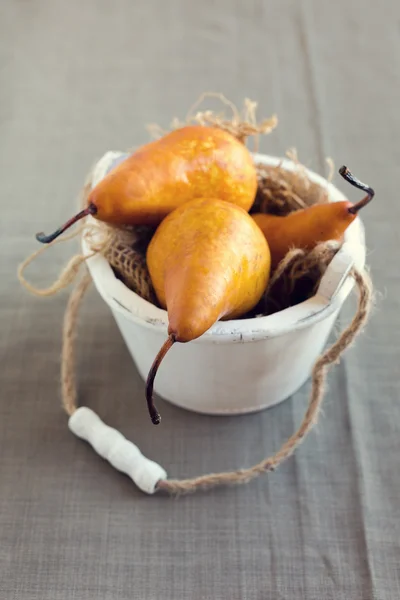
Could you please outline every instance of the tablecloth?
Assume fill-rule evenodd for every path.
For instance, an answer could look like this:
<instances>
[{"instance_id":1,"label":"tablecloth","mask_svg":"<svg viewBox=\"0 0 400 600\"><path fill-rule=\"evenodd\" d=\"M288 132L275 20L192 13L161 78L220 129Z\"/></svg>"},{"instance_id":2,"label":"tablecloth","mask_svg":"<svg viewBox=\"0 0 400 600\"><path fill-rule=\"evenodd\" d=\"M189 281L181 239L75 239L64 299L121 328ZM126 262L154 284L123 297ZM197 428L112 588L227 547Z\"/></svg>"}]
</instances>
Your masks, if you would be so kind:
<instances>
[{"instance_id":1,"label":"tablecloth","mask_svg":"<svg viewBox=\"0 0 400 600\"><path fill-rule=\"evenodd\" d=\"M400 7L397 1L246 0L181 0L115 1L8 0L0 3L0 181L1 196L0 409L0 597L5 600L225 599L230 600L397 600L400 596L400 505L399 316L400 310L399 239L400 206L397 179L400 173ZM241 108L246 97L258 102L257 117L279 116L279 127L261 142L261 151L281 156L295 146L301 162L326 175L326 156L347 167L376 189L376 198L363 214L368 243L367 259L377 292L376 306L366 330L331 373L320 423L295 454L276 471L245 486L222 488L178 498L146 495L69 432L60 399L60 357L61 329L68 291L47 299L34 298L18 284L16 266L37 247L35 232L51 230L69 216L87 170L106 151L133 148L151 139L145 126L155 123L167 129L174 117L184 118L189 108L205 90L220 92ZM160 462L175 477L248 466L274 452L299 424L308 401L309 383L287 401L262 413L238 417L208 417L186 412L159 400L164 425L155 431L145 411L143 386L109 310L94 290L86 300L79 323L79 402L96 410L106 422L137 443L146 455ZM47 285L76 250L76 240L46 252L27 272L36 285ZM350 319L356 304L349 299L336 326L338 332ZM344 184L351 200L361 196Z\"/></svg>"}]
</instances>

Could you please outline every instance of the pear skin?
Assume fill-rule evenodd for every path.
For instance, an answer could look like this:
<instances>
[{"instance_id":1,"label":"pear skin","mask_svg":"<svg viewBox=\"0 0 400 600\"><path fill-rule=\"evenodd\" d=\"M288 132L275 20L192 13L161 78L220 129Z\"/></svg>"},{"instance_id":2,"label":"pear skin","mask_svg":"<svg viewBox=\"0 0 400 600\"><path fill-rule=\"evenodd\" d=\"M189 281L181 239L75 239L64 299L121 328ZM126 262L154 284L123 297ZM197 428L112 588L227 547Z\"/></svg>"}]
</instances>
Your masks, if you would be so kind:
<instances>
[{"instance_id":1,"label":"pear skin","mask_svg":"<svg viewBox=\"0 0 400 600\"><path fill-rule=\"evenodd\" d=\"M90 214L98 220L115 225L144 225L157 226L171 211L187 202L196 198L216 197L239 206L248 212L254 201L257 188L257 173L252 157L246 146L231 134L219 128L199 125L190 125L175 130L139 148L118 165L93 188L88 196L87 207L51 235L37 234L36 238L43 243L50 243L74 223Z\"/></svg>"},{"instance_id":2,"label":"pear skin","mask_svg":"<svg viewBox=\"0 0 400 600\"><path fill-rule=\"evenodd\" d=\"M349 201L321 204L294 211L285 216L280 216L262 213L254 213L252 217L266 237L270 248L272 268L276 267L290 249L295 248L300 248L305 250L314 248L318 243L330 240L340 240L347 228L356 216L347 211L352 205Z\"/></svg>"},{"instance_id":3,"label":"pear skin","mask_svg":"<svg viewBox=\"0 0 400 600\"><path fill-rule=\"evenodd\" d=\"M155 375L163 357L175 342L189 342L201 336L219 319L232 319L242 316L256 306L266 289L270 273L270 254L267 241L256 223L244 209L219 199L201 198L189 202L170 213L158 227L147 249L147 263L155 292L161 306L167 310L169 323L168 331L169 337L157 356L150 370L146 386L146 395L150 416L154 424L160 423L160 416L154 405L152 395Z\"/></svg>"},{"instance_id":4,"label":"pear skin","mask_svg":"<svg viewBox=\"0 0 400 600\"><path fill-rule=\"evenodd\" d=\"M250 311L259 301L266 288L270 270L270 254L267 241L248 213L239 207L222 200L209 198L194 200L175 210L159 225L147 249L147 264L154 289L160 305L168 311L169 333L175 335L176 341L187 342L200 336L218 320L236 318Z\"/></svg>"}]
</instances>

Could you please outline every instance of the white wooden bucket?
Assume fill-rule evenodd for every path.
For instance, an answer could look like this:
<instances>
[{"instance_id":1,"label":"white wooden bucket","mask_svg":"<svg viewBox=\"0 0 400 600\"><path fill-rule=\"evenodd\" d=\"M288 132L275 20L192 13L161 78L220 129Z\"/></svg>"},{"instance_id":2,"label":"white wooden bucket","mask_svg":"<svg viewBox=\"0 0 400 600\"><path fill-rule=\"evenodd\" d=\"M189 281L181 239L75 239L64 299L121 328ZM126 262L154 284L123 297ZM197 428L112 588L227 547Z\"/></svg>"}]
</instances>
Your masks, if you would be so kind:
<instances>
[{"instance_id":1,"label":"white wooden bucket","mask_svg":"<svg viewBox=\"0 0 400 600\"><path fill-rule=\"evenodd\" d=\"M266 317L218 322L200 338L185 344L175 344L163 361L155 381L155 391L158 396L182 408L196 412L216 415L250 413L275 405L295 393L309 377L315 361L323 349L339 312L353 286L353 280L348 275L353 265L363 268L365 260L364 227L358 217L346 231L345 242L326 270L316 295L300 304ZM114 274L112 269L104 257L97 255L86 260L98 292L110 308L136 367L144 381L156 355L167 336L167 312L152 305L127 288ZM96 184L112 168L128 155L120 152L107 152L96 165L92 185ZM310 178L327 189L330 202L347 199L337 188L320 176L308 170ZM289 160L254 153L255 160L272 166L280 163L290 171L298 167ZM88 255L90 251L83 239L83 252Z\"/></svg>"}]
</instances>

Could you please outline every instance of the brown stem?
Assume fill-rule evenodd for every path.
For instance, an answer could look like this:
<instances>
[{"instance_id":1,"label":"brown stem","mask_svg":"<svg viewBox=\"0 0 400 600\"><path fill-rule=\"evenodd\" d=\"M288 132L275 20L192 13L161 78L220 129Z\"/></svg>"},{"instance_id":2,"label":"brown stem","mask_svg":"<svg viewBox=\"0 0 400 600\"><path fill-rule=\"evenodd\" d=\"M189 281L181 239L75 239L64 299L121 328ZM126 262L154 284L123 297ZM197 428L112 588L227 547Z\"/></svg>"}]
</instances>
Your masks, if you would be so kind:
<instances>
[{"instance_id":1,"label":"brown stem","mask_svg":"<svg viewBox=\"0 0 400 600\"><path fill-rule=\"evenodd\" d=\"M153 395L154 380L157 373L159 367L163 359L168 351L176 341L175 335L171 334L161 348L158 353L151 367L147 378L146 385L146 395L148 410L153 424L157 425L161 422L161 417L157 409L154 404Z\"/></svg>"},{"instance_id":2,"label":"brown stem","mask_svg":"<svg viewBox=\"0 0 400 600\"><path fill-rule=\"evenodd\" d=\"M357 214L359 210L366 206L374 198L375 192L372 188L366 185L356 178L346 166L342 166L339 170L340 175L353 186L368 193L363 199L349 208L348 211L351 214Z\"/></svg>"},{"instance_id":3,"label":"brown stem","mask_svg":"<svg viewBox=\"0 0 400 600\"><path fill-rule=\"evenodd\" d=\"M87 208L81 211L69 220L62 226L50 235L46 235L42 232L36 234L36 239L40 242L46 244L50 243L58 237L70 227L78 221L83 218L89 215L95 215L97 212L97 207L91 203Z\"/></svg>"}]
</instances>

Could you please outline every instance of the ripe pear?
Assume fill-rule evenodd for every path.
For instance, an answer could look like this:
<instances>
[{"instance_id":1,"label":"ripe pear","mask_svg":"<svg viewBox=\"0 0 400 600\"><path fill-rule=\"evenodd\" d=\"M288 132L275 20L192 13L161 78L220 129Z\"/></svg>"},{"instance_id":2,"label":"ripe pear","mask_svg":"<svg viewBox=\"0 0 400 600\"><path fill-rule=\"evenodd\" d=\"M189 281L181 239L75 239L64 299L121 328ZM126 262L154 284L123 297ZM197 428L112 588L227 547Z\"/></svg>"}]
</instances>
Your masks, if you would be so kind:
<instances>
[{"instance_id":1,"label":"ripe pear","mask_svg":"<svg viewBox=\"0 0 400 600\"><path fill-rule=\"evenodd\" d=\"M149 410L153 423L158 424L160 417L153 404L152 395L154 377L162 359L174 342L189 342L201 336L218 320L236 318L245 314L257 305L267 287L270 271L270 254L268 244L260 229L244 209L222 200L213 198L200 198L189 202L170 213L158 227L147 249L147 264L155 292L160 304L168 313L168 339L157 356L149 373L146 389L146 394Z\"/></svg>"},{"instance_id":2,"label":"ripe pear","mask_svg":"<svg viewBox=\"0 0 400 600\"><path fill-rule=\"evenodd\" d=\"M309 207L292 212L284 216L260 213L254 213L252 217L264 234L268 242L271 255L271 267L275 268L291 248L312 249L319 243L330 240L341 240L345 231L358 215L359 210L371 201L375 193L373 189L359 181L346 167L341 167L339 173L352 185L367 192L366 196L358 203L354 204L347 200L321 204L316 204Z\"/></svg>"},{"instance_id":3,"label":"ripe pear","mask_svg":"<svg viewBox=\"0 0 400 600\"><path fill-rule=\"evenodd\" d=\"M89 193L86 208L73 217L51 235L37 234L36 238L44 244L52 241L77 221L89 215L101 221L119 226L124 225L145 225L156 226L173 210L188 201L203 197L217 197L237 205L248 211L253 203L257 188L257 177L255 165L249 151L243 143L229 133L217 127L190 125L175 130L139 148L107 174Z\"/></svg>"}]
</instances>

